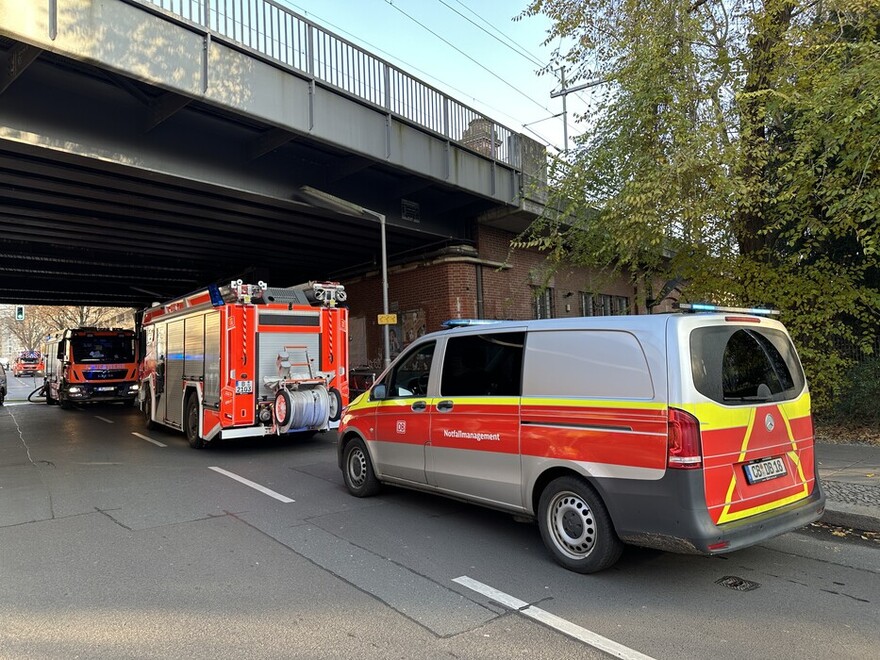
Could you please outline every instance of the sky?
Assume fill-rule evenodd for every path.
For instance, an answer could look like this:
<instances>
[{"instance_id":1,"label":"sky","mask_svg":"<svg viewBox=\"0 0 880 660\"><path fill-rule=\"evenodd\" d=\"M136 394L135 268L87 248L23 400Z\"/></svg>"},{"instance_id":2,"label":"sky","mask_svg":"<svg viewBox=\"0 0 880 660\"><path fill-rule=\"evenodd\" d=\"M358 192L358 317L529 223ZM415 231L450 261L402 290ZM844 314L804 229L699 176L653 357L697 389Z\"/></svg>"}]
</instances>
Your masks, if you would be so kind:
<instances>
[{"instance_id":1,"label":"sky","mask_svg":"<svg viewBox=\"0 0 880 660\"><path fill-rule=\"evenodd\" d=\"M527 0L275 0L330 31L358 45L511 129L539 141L552 151L564 149L563 98L551 98L551 92L561 89L558 77L550 74L538 75L540 65L550 63L552 46L542 46L550 22L542 16L514 20L527 5ZM584 129L576 123L574 114L585 109L589 98L579 93L567 95L569 145Z\"/></svg>"}]
</instances>

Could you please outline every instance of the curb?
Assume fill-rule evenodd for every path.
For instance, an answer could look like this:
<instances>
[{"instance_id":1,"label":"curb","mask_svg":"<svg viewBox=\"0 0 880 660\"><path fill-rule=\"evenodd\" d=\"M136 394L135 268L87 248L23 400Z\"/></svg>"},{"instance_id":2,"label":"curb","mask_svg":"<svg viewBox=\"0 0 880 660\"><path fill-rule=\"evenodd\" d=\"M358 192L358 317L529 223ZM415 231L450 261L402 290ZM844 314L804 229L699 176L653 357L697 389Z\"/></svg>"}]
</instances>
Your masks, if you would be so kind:
<instances>
[{"instance_id":1,"label":"curb","mask_svg":"<svg viewBox=\"0 0 880 660\"><path fill-rule=\"evenodd\" d=\"M880 532L880 507L869 507L854 505L838 502L826 502L826 510L820 521L835 526L851 528L868 532Z\"/></svg>"}]
</instances>

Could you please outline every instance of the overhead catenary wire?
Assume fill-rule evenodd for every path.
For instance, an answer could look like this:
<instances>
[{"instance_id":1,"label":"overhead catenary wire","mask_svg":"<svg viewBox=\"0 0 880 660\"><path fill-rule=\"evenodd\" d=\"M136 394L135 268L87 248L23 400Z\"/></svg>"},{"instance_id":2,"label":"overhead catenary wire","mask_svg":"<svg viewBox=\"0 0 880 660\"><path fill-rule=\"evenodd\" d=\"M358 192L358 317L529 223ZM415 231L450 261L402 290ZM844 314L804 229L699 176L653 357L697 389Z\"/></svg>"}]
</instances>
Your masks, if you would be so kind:
<instances>
[{"instance_id":1,"label":"overhead catenary wire","mask_svg":"<svg viewBox=\"0 0 880 660\"><path fill-rule=\"evenodd\" d=\"M525 59L542 68L546 67L546 64L541 62L538 58L527 51L507 35L500 31L488 21L474 11L458 0L455 1L497 32L508 40L506 42L469 18L450 5L444 0L436 0L441 4L445 6L486 34L500 43L504 46Z\"/></svg>"},{"instance_id":2,"label":"overhead catenary wire","mask_svg":"<svg viewBox=\"0 0 880 660\"><path fill-rule=\"evenodd\" d=\"M462 98L468 98L505 117L518 124L520 120L501 109L496 107L445 81L433 74L423 70L400 57L366 40L359 36L289 0L286 0L285 4L331 28L342 34L346 35L356 42L360 43L374 51L382 54L410 70L421 74L427 78L436 82L450 90L460 94ZM561 148L554 144L546 137L532 130L526 129L544 146L561 152Z\"/></svg>"},{"instance_id":3,"label":"overhead catenary wire","mask_svg":"<svg viewBox=\"0 0 880 660\"><path fill-rule=\"evenodd\" d=\"M540 108L548 112L552 112L547 107L542 105L525 92L506 80L459 48L451 42L423 23L406 12L394 3L393 0L384 0L387 4L437 38L470 61L475 64L496 79Z\"/></svg>"},{"instance_id":4,"label":"overhead catenary wire","mask_svg":"<svg viewBox=\"0 0 880 660\"><path fill-rule=\"evenodd\" d=\"M500 116L506 117L514 125L521 125L523 130L547 148L560 153L564 150L547 136L525 125L521 119L463 90L412 64L408 61L362 38L359 34L355 34L291 0L280 0L285 4L305 15L349 37L354 41L397 62L407 69L418 73L465 98L485 107ZM555 115L551 109L537 101L533 97L488 68L447 39L395 5L391 0L383 0L390 6L410 21L415 23L498 80L538 108L547 112L547 119ZM471 21L456 11L459 17L478 27ZM530 63L540 64L536 57L534 63L531 58L526 58ZM480 20L486 21L473 11ZM527 122L533 124L539 122Z\"/></svg>"}]
</instances>

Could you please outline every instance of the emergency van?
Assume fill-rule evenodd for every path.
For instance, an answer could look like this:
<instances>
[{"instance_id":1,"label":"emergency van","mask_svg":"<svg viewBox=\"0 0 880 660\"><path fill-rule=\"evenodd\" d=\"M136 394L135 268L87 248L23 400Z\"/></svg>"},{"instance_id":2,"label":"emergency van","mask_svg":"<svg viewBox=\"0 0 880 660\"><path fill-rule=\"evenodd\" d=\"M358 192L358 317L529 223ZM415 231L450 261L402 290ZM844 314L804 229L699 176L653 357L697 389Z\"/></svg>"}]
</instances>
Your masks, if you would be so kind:
<instances>
[{"instance_id":1,"label":"emergency van","mask_svg":"<svg viewBox=\"0 0 880 660\"><path fill-rule=\"evenodd\" d=\"M139 390L135 332L131 329L84 327L69 329L48 338L43 350L47 364L44 382L46 401L49 405L59 404L63 408L69 408L75 403L120 402L126 405L134 405Z\"/></svg>"},{"instance_id":2,"label":"emergency van","mask_svg":"<svg viewBox=\"0 0 880 660\"><path fill-rule=\"evenodd\" d=\"M817 478L809 391L796 351L783 324L754 310L704 307L712 312L476 323L428 334L411 344L343 414L337 456L347 490L357 497L373 495L385 483L436 493L537 520L543 541L555 560L572 571L591 573L614 565L625 543L684 553L719 554L743 548L811 523L823 515L825 498Z\"/></svg>"},{"instance_id":3,"label":"emergency van","mask_svg":"<svg viewBox=\"0 0 880 660\"><path fill-rule=\"evenodd\" d=\"M298 287L271 288L262 282L254 285L235 280L227 286L211 286L143 311L141 325L143 343L139 402L148 428L158 424L183 431L192 447L200 448L217 439L242 438L293 433L312 433L338 427L343 406L348 403L348 309L337 304L346 301L345 287L335 282L312 282Z\"/></svg>"}]
</instances>

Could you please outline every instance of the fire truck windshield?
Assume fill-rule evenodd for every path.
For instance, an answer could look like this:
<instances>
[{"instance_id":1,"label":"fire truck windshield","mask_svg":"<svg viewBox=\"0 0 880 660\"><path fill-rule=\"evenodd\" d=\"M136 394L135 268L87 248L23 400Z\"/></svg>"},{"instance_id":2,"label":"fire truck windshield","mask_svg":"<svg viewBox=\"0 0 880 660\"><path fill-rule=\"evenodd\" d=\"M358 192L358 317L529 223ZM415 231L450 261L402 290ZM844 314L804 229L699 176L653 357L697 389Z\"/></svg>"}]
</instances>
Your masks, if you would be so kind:
<instances>
[{"instance_id":1,"label":"fire truck windshield","mask_svg":"<svg viewBox=\"0 0 880 660\"><path fill-rule=\"evenodd\" d=\"M114 337L87 337L75 338L71 340L74 361L78 363L99 362L134 362L134 340L130 337Z\"/></svg>"}]
</instances>

